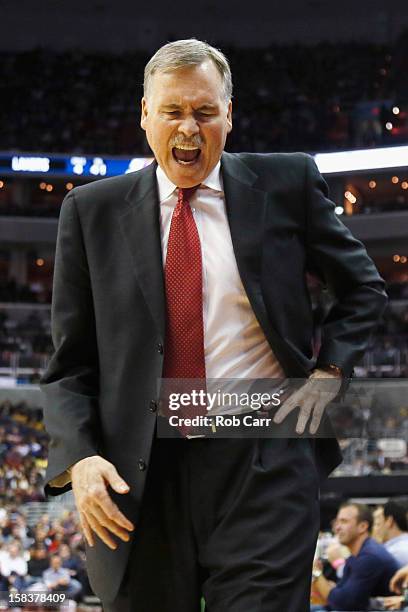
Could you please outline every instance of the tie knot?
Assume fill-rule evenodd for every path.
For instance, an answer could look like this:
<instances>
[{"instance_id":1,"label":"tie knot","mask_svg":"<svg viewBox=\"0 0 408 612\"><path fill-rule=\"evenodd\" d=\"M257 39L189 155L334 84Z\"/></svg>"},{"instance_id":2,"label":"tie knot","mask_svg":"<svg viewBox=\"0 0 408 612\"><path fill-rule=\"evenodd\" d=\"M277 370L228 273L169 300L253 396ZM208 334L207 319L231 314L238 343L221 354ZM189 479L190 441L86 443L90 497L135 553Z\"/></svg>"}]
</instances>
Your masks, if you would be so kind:
<instances>
[{"instance_id":1,"label":"tie knot","mask_svg":"<svg viewBox=\"0 0 408 612\"><path fill-rule=\"evenodd\" d=\"M193 195L200 185L198 185L188 188L178 188L178 201L182 203L187 203Z\"/></svg>"}]
</instances>

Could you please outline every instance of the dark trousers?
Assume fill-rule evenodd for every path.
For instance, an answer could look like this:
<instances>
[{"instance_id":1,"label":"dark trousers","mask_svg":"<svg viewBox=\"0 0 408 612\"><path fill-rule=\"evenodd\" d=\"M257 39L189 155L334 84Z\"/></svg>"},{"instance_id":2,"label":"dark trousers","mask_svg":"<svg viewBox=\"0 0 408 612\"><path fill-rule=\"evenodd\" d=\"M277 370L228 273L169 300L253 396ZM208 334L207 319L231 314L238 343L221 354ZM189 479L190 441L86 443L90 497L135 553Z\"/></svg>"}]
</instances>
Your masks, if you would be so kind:
<instances>
[{"instance_id":1,"label":"dark trousers","mask_svg":"<svg viewBox=\"0 0 408 612\"><path fill-rule=\"evenodd\" d=\"M104 612L199 612L201 595L205 598L207 612L310 612L311 568L319 526L318 479L312 448L308 439L203 439L181 440L157 439L154 445L140 517L135 529L135 538L127 570L118 596L113 603L104 602Z\"/></svg>"}]
</instances>

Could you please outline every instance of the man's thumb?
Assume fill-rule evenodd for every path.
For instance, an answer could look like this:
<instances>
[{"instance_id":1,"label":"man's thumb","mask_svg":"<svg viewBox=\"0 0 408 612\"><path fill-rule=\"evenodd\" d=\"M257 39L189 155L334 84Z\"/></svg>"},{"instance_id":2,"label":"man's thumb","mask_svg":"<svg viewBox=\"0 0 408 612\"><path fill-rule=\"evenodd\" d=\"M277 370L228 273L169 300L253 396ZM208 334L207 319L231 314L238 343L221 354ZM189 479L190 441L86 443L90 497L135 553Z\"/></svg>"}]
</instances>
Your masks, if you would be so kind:
<instances>
[{"instance_id":1,"label":"man's thumb","mask_svg":"<svg viewBox=\"0 0 408 612\"><path fill-rule=\"evenodd\" d=\"M121 478L115 468L113 466L109 469L108 469L106 474L109 484L115 492L123 494L129 492L129 487L127 483Z\"/></svg>"}]
</instances>

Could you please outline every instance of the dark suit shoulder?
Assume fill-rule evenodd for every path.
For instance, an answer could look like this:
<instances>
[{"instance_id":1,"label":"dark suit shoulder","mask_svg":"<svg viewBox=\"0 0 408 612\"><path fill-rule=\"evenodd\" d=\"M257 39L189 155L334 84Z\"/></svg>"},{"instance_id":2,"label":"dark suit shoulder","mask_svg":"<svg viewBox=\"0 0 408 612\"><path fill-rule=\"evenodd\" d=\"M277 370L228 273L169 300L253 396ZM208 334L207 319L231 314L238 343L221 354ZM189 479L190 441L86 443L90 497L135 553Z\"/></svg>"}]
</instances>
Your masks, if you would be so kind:
<instances>
[{"instance_id":1,"label":"dark suit shoulder","mask_svg":"<svg viewBox=\"0 0 408 612\"><path fill-rule=\"evenodd\" d=\"M147 194L148 191L152 189L155 184L154 180L155 174L156 164L152 163L138 171L118 176L102 179L74 188L70 193L75 201L80 216L92 214L103 210L104 214L107 210L111 209L116 211L125 210L128 206L127 202L130 196L137 199Z\"/></svg>"},{"instance_id":2,"label":"dark suit shoulder","mask_svg":"<svg viewBox=\"0 0 408 612\"><path fill-rule=\"evenodd\" d=\"M76 200L80 202L85 199L88 201L96 201L108 199L113 196L117 198L122 196L125 197L128 192L136 182L140 171L130 173L118 176L101 179L76 187L72 191Z\"/></svg>"},{"instance_id":3,"label":"dark suit shoulder","mask_svg":"<svg viewBox=\"0 0 408 612\"><path fill-rule=\"evenodd\" d=\"M285 153L278 152L276 153L241 153L227 154L231 160L235 160L235 164L244 164L257 178L255 185L257 188L268 191L272 188L276 188L278 184L280 189L286 190L290 194L304 189L306 170L308 164L313 163L313 158L309 154L301 152Z\"/></svg>"},{"instance_id":4,"label":"dark suit shoulder","mask_svg":"<svg viewBox=\"0 0 408 612\"><path fill-rule=\"evenodd\" d=\"M288 153L284 152L266 153L249 153L243 152L241 153L232 153L233 156L238 158L249 167L255 171L255 172L261 168L269 169L273 166L289 167L293 166L301 168L304 168L305 160L313 157L310 154L302 152L292 152Z\"/></svg>"}]
</instances>

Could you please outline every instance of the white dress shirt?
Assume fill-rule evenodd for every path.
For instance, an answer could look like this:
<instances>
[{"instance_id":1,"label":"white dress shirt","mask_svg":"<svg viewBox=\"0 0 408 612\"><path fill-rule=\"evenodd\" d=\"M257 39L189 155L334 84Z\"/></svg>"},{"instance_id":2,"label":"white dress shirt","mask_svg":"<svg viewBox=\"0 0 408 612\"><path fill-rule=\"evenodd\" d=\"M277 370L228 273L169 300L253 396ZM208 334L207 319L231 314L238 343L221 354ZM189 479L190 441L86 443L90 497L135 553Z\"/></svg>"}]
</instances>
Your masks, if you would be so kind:
<instances>
[{"instance_id":1,"label":"white dress shirt","mask_svg":"<svg viewBox=\"0 0 408 612\"><path fill-rule=\"evenodd\" d=\"M408 533L403 533L383 543L388 552L398 561L400 567L404 566L408 564Z\"/></svg>"},{"instance_id":2,"label":"white dress shirt","mask_svg":"<svg viewBox=\"0 0 408 612\"><path fill-rule=\"evenodd\" d=\"M255 316L240 278L233 249L229 225L227 218L220 165L219 161L210 175L206 178L192 197L190 203L199 234L201 245L203 272L203 305L204 339L206 374L207 379L248 379L285 378L284 372L276 358ZM165 264L172 213L177 203L177 188L168 178L159 165L156 172L160 205L160 219L163 260ZM222 409L223 413L241 411ZM214 408L210 414L220 412Z\"/></svg>"}]
</instances>

